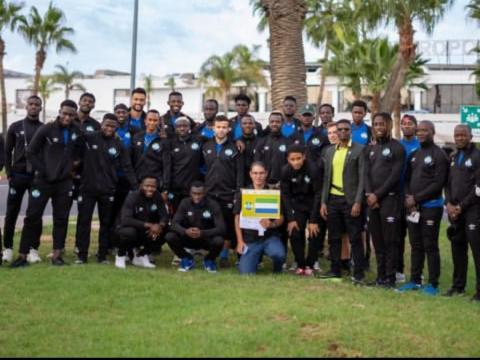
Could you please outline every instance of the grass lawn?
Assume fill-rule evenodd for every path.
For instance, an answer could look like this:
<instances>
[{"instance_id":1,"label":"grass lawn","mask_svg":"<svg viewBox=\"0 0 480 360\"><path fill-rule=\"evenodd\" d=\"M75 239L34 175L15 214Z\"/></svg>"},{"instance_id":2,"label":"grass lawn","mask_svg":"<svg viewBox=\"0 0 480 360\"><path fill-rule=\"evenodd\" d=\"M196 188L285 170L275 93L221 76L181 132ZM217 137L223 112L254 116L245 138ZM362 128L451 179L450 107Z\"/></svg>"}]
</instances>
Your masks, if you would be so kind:
<instances>
[{"instance_id":1,"label":"grass lawn","mask_svg":"<svg viewBox=\"0 0 480 360\"><path fill-rule=\"evenodd\" d=\"M334 283L313 278L298 278L290 274L274 276L264 269L257 277L239 277L234 269L225 270L213 275L205 273L200 267L187 274L177 272L170 264L172 255L166 250L157 260L158 268L152 271L130 267L125 271L116 270L113 265L96 265L93 258L88 265L54 268L46 263L17 270L0 268L0 310L0 356L45 356L192 357L232 357L313 356L317 357L362 356L480 356L480 304L470 303L474 285L473 267L470 266L467 296L463 298L430 298L417 294L400 294L372 288L353 287L348 281ZM452 267L448 241L442 237L442 292L450 285ZM44 256L50 251L50 242L43 241L41 249ZM73 235L72 225L68 242L71 251ZM66 258L72 263L73 258L70 250ZM47 227L46 234L50 234L51 227Z\"/></svg>"}]
</instances>

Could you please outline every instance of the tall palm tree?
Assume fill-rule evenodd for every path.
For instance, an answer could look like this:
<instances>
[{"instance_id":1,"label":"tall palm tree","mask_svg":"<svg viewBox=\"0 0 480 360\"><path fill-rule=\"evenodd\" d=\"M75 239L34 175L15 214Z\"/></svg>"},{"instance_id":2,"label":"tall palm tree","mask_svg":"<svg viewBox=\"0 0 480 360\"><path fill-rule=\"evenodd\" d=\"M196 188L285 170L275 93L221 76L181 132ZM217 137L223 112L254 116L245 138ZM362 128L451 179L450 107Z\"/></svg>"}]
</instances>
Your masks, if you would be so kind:
<instances>
[{"instance_id":1,"label":"tall palm tree","mask_svg":"<svg viewBox=\"0 0 480 360\"><path fill-rule=\"evenodd\" d=\"M2 122L2 131L6 134L7 126L7 104L5 84L4 67L3 63L4 61L6 45L3 36L5 30L16 31L19 21L22 21L22 16L20 12L23 7L23 3L15 3L13 2L9 3L5 0L0 0L0 84L1 100Z\"/></svg>"},{"instance_id":2,"label":"tall palm tree","mask_svg":"<svg viewBox=\"0 0 480 360\"><path fill-rule=\"evenodd\" d=\"M75 45L67 38L75 32L72 28L63 26L66 18L62 10L50 3L48 8L43 17L39 14L38 9L32 5L28 18L19 25L19 32L23 35L27 42L34 46L36 50L35 73L33 88L33 93L36 94L39 92L39 85L41 72L45 63L49 48L54 46L57 53L64 51L70 51L76 53Z\"/></svg>"},{"instance_id":3,"label":"tall palm tree","mask_svg":"<svg viewBox=\"0 0 480 360\"><path fill-rule=\"evenodd\" d=\"M385 24L393 23L397 29L399 37L399 43L398 56L386 89L381 101L381 111L391 112L401 90L405 84L405 79L409 67L415 59L416 53L416 46L414 40L414 22L418 23L430 34L432 33L436 24L443 16L446 11L452 4L453 0L365 0L356 3L364 10L361 12L367 16L370 24Z\"/></svg>"},{"instance_id":4,"label":"tall palm tree","mask_svg":"<svg viewBox=\"0 0 480 360\"><path fill-rule=\"evenodd\" d=\"M307 8L305 0L250 0L255 12L259 13L261 17L260 23L260 27L264 27L268 24L270 35L269 41L270 53L270 65L272 89L272 99L273 107L278 109L281 105L284 97L288 95L292 95L296 97L300 106L303 106L307 101L305 58L303 42L303 24Z\"/></svg>"},{"instance_id":5,"label":"tall palm tree","mask_svg":"<svg viewBox=\"0 0 480 360\"><path fill-rule=\"evenodd\" d=\"M69 99L70 91L76 89L83 90L81 91L86 91L85 87L80 83L74 83L75 79L80 78L80 79L84 77L83 73L79 71L74 71L70 72L66 66L60 65L59 64L54 67L58 70L53 74L53 78L55 82L64 86L65 90L65 99Z\"/></svg>"},{"instance_id":6,"label":"tall palm tree","mask_svg":"<svg viewBox=\"0 0 480 360\"><path fill-rule=\"evenodd\" d=\"M244 91L247 92L256 86L266 86L267 82L263 73L266 63L262 60L258 58L258 53L260 49L260 45L254 45L251 51L246 45L238 45L233 48L232 52L235 56L238 67L238 77L245 83L245 87Z\"/></svg>"},{"instance_id":7,"label":"tall palm tree","mask_svg":"<svg viewBox=\"0 0 480 360\"><path fill-rule=\"evenodd\" d=\"M46 114L47 102L53 92L63 90L59 87L55 86L56 84L55 80L53 76L41 76L39 80L38 89L38 95L41 97L43 105L42 108L42 114L43 122L47 121L46 120ZM28 87L33 90L35 84L35 80L29 82L32 84Z\"/></svg>"},{"instance_id":8,"label":"tall palm tree","mask_svg":"<svg viewBox=\"0 0 480 360\"><path fill-rule=\"evenodd\" d=\"M175 78L173 75L168 78L168 79L164 84L164 85L169 87L172 92L175 91L176 87L176 83Z\"/></svg>"},{"instance_id":9,"label":"tall palm tree","mask_svg":"<svg viewBox=\"0 0 480 360\"><path fill-rule=\"evenodd\" d=\"M151 95L153 91L153 77L151 74L144 77L144 87L147 97L147 110L150 110L151 104Z\"/></svg>"}]
</instances>

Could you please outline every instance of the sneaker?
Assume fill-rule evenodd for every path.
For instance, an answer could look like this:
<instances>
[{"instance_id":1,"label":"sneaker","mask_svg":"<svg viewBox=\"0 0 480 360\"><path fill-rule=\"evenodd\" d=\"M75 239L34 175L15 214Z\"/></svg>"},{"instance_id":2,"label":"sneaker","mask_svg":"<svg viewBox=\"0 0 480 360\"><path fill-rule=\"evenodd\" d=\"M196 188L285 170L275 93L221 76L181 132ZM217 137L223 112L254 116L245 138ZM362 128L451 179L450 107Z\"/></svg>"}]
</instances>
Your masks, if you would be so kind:
<instances>
[{"instance_id":1,"label":"sneaker","mask_svg":"<svg viewBox=\"0 0 480 360\"><path fill-rule=\"evenodd\" d=\"M455 288L452 288L450 289L441 296L448 297L459 296L463 296L465 295L465 291L464 290L460 290Z\"/></svg>"},{"instance_id":2,"label":"sneaker","mask_svg":"<svg viewBox=\"0 0 480 360\"><path fill-rule=\"evenodd\" d=\"M295 271L295 275L302 276L306 275L305 274L305 269L299 268L298 267Z\"/></svg>"},{"instance_id":3,"label":"sneaker","mask_svg":"<svg viewBox=\"0 0 480 360\"><path fill-rule=\"evenodd\" d=\"M121 269L126 269L126 256L118 256L118 254L115 258L115 267Z\"/></svg>"},{"instance_id":4,"label":"sneaker","mask_svg":"<svg viewBox=\"0 0 480 360\"><path fill-rule=\"evenodd\" d=\"M304 275L307 276L313 276L314 274L314 269L310 268L311 267L306 267L304 271Z\"/></svg>"},{"instance_id":5,"label":"sneaker","mask_svg":"<svg viewBox=\"0 0 480 360\"><path fill-rule=\"evenodd\" d=\"M148 255L143 255L145 256L141 257L142 261L142 267L152 269L156 268L156 265L151 263Z\"/></svg>"},{"instance_id":6,"label":"sneaker","mask_svg":"<svg viewBox=\"0 0 480 360\"><path fill-rule=\"evenodd\" d=\"M289 271L296 271L298 269L298 265L297 262L293 262L289 269Z\"/></svg>"},{"instance_id":7,"label":"sneaker","mask_svg":"<svg viewBox=\"0 0 480 360\"><path fill-rule=\"evenodd\" d=\"M2 253L2 261L5 262L11 263L13 259L13 253L12 249L7 249L9 248L5 249L4 249Z\"/></svg>"},{"instance_id":8,"label":"sneaker","mask_svg":"<svg viewBox=\"0 0 480 360\"><path fill-rule=\"evenodd\" d=\"M9 266L12 268L17 268L26 267L30 264L29 263L25 258L19 257L14 261L13 261L11 265Z\"/></svg>"},{"instance_id":9,"label":"sneaker","mask_svg":"<svg viewBox=\"0 0 480 360\"><path fill-rule=\"evenodd\" d=\"M193 269L194 267L194 260L189 258L183 258L181 261L178 271L183 272L187 272Z\"/></svg>"},{"instance_id":10,"label":"sneaker","mask_svg":"<svg viewBox=\"0 0 480 360\"><path fill-rule=\"evenodd\" d=\"M132 260L132 265L139 267L143 267L143 257L135 255Z\"/></svg>"},{"instance_id":11,"label":"sneaker","mask_svg":"<svg viewBox=\"0 0 480 360\"><path fill-rule=\"evenodd\" d=\"M110 261L105 258L103 259L97 259L97 263L103 265L110 265Z\"/></svg>"},{"instance_id":12,"label":"sneaker","mask_svg":"<svg viewBox=\"0 0 480 360\"><path fill-rule=\"evenodd\" d=\"M421 290L423 285L412 282L408 282L406 283L397 289L396 290L396 291L401 293L403 292Z\"/></svg>"},{"instance_id":13,"label":"sneaker","mask_svg":"<svg viewBox=\"0 0 480 360\"><path fill-rule=\"evenodd\" d=\"M397 272L396 275L396 282L399 283L405 283L406 281L406 277L404 273L401 273Z\"/></svg>"},{"instance_id":14,"label":"sneaker","mask_svg":"<svg viewBox=\"0 0 480 360\"><path fill-rule=\"evenodd\" d=\"M318 272L322 270L321 269L320 266L319 261L316 261L313 266L313 269Z\"/></svg>"},{"instance_id":15,"label":"sneaker","mask_svg":"<svg viewBox=\"0 0 480 360\"><path fill-rule=\"evenodd\" d=\"M79 259L75 260L74 264L79 265L87 264L87 260L84 258L77 258Z\"/></svg>"},{"instance_id":16,"label":"sneaker","mask_svg":"<svg viewBox=\"0 0 480 360\"><path fill-rule=\"evenodd\" d=\"M172 260L171 264L174 265L178 266L180 264L181 260L180 258L175 255L174 256Z\"/></svg>"},{"instance_id":17,"label":"sneaker","mask_svg":"<svg viewBox=\"0 0 480 360\"><path fill-rule=\"evenodd\" d=\"M438 295L439 291L438 288L437 288L430 284L428 284L422 289L422 293L429 296L434 296Z\"/></svg>"},{"instance_id":18,"label":"sneaker","mask_svg":"<svg viewBox=\"0 0 480 360\"><path fill-rule=\"evenodd\" d=\"M152 253L151 255L148 255L148 259L150 263L155 264L155 257Z\"/></svg>"},{"instance_id":19,"label":"sneaker","mask_svg":"<svg viewBox=\"0 0 480 360\"><path fill-rule=\"evenodd\" d=\"M471 299L471 301L478 302L480 302L480 292L477 292Z\"/></svg>"},{"instance_id":20,"label":"sneaker","mask_svg":"<svg viewBox=\"0 0 480 360\"><path fill-rule=\"evenodd\" d=\"M51 263L54 266L63 266L68 265L63 259L63 258L59 256L59 257L56 258L52 258Z\"/></svg>"},{"instance_id":21,"label":"sneaker","mask_svg":"<svg viewBox=\"0 0 480 360\"><path fill-rule=\"evenodd\" d=\"M326 272L328 273L318 274L317 276L318 278L323 279L336 279L341 280L341 275L333 272L331 271Z\"/></svg>"},{"instance_id":22,"label":"sneaker","mask_svg":"<svg viewBox=\"0 0 480 360\"><path fill-rule=\"evenodd\" d=\"M366 285L364 278L359 278L352 276L351 279L353 285L358 286L362 286Z\"/></svg>"},{"instance_id":23,"label":"sneaker","mask_svg":"<svg viewBox=\"0 0 480 360\"><path fill-rule=\"evenodd\" d=\"M27 256L27 260L30 264L39 263L43 260L40 258L38 250L31 248L33 249L30 249L29 253Z\"/></svg>"},{"instance_id":24,"label":"sneaker","mask_svg":"<svg viewBox=\"0 0 480 360\"><path fill-rule=\"evenodd\" d=\"M285 263L282 264L282 269L283 271L287 271L287 264Z\"/></svg>"},{"instance_id":25,"label":"sneaker","mask_svg":"<svg viewBox=\"0 0 480 360\"><path fill-rule=\"evenodd\" d=\"M203 265L205 270L210 273L216 273L217 271L217 266L215 262L216 261L208 260L204 260Z\"/></svg>"}]
</instances>

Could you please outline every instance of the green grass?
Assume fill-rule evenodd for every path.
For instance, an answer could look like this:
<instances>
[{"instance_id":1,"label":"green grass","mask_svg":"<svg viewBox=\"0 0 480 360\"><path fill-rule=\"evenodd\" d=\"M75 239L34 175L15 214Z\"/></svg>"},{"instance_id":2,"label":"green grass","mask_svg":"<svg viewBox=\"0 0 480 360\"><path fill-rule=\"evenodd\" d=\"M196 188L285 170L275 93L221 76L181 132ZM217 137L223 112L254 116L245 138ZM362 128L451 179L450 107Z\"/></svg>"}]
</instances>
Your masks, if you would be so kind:
<instances>
[{"instance_id":1,"label":"green grass","mask_svg":"<svg viewBox=\"0 0 480 360\"><path fill-rule=\"evenodd\" d=\"M354 287L347 282L331 283L316 279L297 278L290 274L274 276L265 270L255 277L240 277L233 268L214 275L208 274L199 268L188 274L179 273L170 264L171 254L166 251L159 258L160 266L153 271L129 267L126 272L117 270L113 266L97 265L92 261L86 266L52 267L46 263L19 270L0 269L0 310L0 356L95 356L150 357L183 356L216 357L329 356L480 356L480 305L469 302L474 286L473 266L469 268L468 296L464 298L430 298L417 294L398 294L379 289ZM442 291L449 287L451 275L451 261L448 241L442 237ZM44 257L51 247L46 240L41 247ZM70 250L66 259L73 261ZM69 246L74 242L69 232Z\"/></svg>"}]
</instances>

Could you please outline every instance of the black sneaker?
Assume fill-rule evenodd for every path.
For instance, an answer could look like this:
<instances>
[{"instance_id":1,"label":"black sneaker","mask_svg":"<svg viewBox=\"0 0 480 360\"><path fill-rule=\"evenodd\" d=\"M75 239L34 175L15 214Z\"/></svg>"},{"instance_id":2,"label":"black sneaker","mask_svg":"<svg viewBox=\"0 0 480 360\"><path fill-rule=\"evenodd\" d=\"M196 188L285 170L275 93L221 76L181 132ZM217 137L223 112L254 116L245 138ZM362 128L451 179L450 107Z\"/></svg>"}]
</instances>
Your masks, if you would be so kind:
<instances>
[{"instance_id":1,"label":"black sneaker","mask_svg":"<svg viewBox=\"0 0 480 360\"><path fill-rule=\"evenodd\" d=\"M480 302L480 292L478 292L470 299L475 302Z\"/></svg>"},{"instance_id":2,"label":"black sneaker","mask_svg":"<svg viewBox=\"0 0 480 360\"><path fill-rule=\"evenodd\" d=\"M63 259L62 257L58 257L56 258L52 258L51 262L53 266L63 266L68 265Z\"/></svg>"},{"instance_id":3,"label":"black sneaker","mask_svg":"<svg viewBox=\"0 0 480 360\"><path fill-rule=\"evenodd\" d=\"M26 267L30 265L26 259L26 258L19 257L9 266L12 268L17 268Z\"/></svg>"},{"instance_id":4,"label":"black sneaker","mask_svg":"<svg viewBox=\"0 0 480 360\"><path fill-rule=\"evenodd\" d=\"M455 288L452 288L447 291L447 292L442 295L445 297L462 296L466 295L464 290L460 290Z\"/></svg>"}]
</instances>

